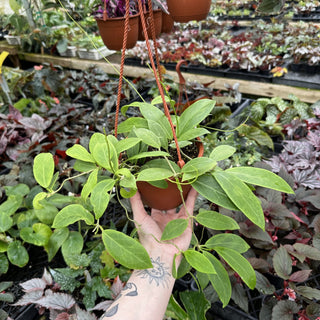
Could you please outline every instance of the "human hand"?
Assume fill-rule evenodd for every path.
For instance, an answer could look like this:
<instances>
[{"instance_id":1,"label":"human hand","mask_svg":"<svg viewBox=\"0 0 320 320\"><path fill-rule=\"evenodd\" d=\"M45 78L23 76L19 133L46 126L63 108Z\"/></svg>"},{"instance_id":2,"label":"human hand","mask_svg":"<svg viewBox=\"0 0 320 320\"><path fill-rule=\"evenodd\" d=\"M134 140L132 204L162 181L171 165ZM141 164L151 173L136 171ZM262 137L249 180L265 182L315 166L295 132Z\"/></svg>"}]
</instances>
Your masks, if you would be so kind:
<instances>
[{"instance_id":1,"label":"human hand","mask_svg":"<svg viewBox=\"0 0 320 320\"><path fill-rule=\"evenodd\" d=\"M192 234L192 219L190 218L193 214L194 204L197 197L197 192L192 188L189 192L184 206L182 206L178 214L175 209L164 211L153 209L151 211L151 216L147 213L141 200L140 194L138 192L130 199L135 223L138 230L139 238L142 245L143 245L150 255L163 256L161 257L172 259L174 255L189 248ZM182 235L169 241L162 242L160 241L164 229L168 222L175 219L189 219L189 223L187 228ZM181 255L177 261L178 263L181 259Z\"/></svg>"}]
</instances>

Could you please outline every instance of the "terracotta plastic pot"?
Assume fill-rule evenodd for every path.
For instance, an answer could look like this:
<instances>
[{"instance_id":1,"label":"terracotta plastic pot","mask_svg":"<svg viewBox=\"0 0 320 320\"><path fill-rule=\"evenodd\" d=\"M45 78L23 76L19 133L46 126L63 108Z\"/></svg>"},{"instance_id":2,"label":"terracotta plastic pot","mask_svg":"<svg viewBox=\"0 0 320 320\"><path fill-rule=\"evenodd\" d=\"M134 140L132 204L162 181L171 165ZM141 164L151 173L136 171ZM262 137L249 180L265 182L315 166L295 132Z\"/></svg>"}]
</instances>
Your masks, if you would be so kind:
<instances>
[{"instance_id":1,"label":"terracotta plastic pot","mask_svg":"<svg viewBox=\"0 0 320 320\"><path fill-rule=\"evenodd\" d=\"M162 25L161 32L164 33L170 33L172 30L174 26L174 21L171 15L167 14L164 12L162 12Z\"/></svg>"},{"instance_id":2,"label":"terracotta plastic pot","mask_svg":"<svg viewBox=\"0 0 320 320\"><path fill-rule=\"evenodd\" d=\"M167 210L175 208L182 204L182 200L180 192L178 189L176 184L166 180L169 186L165 189L158 188L144 181L138 181L137 186L141 196L142 200L145 204L151 208L162 210ZM186 200L187 195L191 188L191 184L185 184L181 186L183 191L183 196ZM204 152L204 148L202 143L198 141L198 157L202 157Z\"/></svg>"},{"instance_id":3,"label":"terracotta plastic pot","mask_svg":"<svg viewBox=\"0 0 320 320\"><path fill-rule=\"evenodd\" d=\"M118 18L112 18L105 20L100 19L96 19L98 26L100 35L104 43L108 49L113 50L121 50L123 45L125 19L123 16ZM129 23L129 28L126 48L129 49L134 47L138 39L139 31L139 15L130 16Z\"/></svg>"},{"instance_id":4,"label":"terracotta plastic pot","mask_svg":"<svg viewBox=\"0 0 320 320\"><path fill-rule=\"evenodd\" d=\"M211 0L167 0L168 9L174 21L179 22L186 22L194 20L200 21L206 19L207 16L210 10Z\"/></svg>"},{"instance_id":5,"label":"terracotta plastic pot","mask_svg":"<svg viewBox=\"0 0 320 320\"><path fill-rule=\"evenodd\" d=\"M154 22L155 30L155 34L157 38L161 33L162 25L162 11L160 10L154 10L153 13ZM147 29L148 38L152 40L151 22L150 21L151 18L149 13L148 12L144 14L145 18L146 25ZM145 40L144 33L143 35L143 30L142 26L141 19L139 19L139 33L138 40L143 41L141 40Z\"/></svg>"}]
</instances>

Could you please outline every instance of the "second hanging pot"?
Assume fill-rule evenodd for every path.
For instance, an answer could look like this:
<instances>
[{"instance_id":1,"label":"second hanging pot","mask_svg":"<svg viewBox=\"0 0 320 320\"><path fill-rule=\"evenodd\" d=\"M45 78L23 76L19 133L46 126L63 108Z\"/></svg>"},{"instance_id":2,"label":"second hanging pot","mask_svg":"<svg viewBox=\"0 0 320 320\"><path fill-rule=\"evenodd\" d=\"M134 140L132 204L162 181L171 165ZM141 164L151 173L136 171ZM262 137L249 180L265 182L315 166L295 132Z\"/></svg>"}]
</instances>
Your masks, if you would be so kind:
<instances>
[{"instance_id":1,"label":"second hanging pot","mask_svg":"<svg viewBox=\"0 0 320 320\"><path fill-rule=\"evenodd\" d=\"M168 10L174 21L179 22L186 22L194 20L200 21L206 19L207 16L210 10L211 0L167 0Z\"/></svg>"},{"instance_id":2,"label":"second hanging pot","mask_svg":"<svg viewBox=\"0 0 320 320\"><path fill-rule=\"evenodd\" d=\"M123 16L118 18L109 18L105 20L101 19L96 19L98 26L100 35L104 43L108 49L113 50L121 50L123 45L124 32L125 26L125 19ZM126 48L129 49L134 47L138 39L139 31L139 14L130 16L129 21L129 26L127 42Z\"/></svg>"},{"instance_id":3,"label":"second hanging pot","mask_svg":"<svg viewBox=\"0 0 320 320\"><path fill-rule=\"evenodd\" d=\"M162 11L160 10L154 10L153 13L154 22L155 32L156 37L158 37L160 35L162 27ZM151 17L149 12L146 12L144 15L145 19L148 37L151 41L152 38ZM145 40L145 39L142 26L141 19L139 19L139 33L138 40L142 41Z\"/></svg>"}]
</instances>

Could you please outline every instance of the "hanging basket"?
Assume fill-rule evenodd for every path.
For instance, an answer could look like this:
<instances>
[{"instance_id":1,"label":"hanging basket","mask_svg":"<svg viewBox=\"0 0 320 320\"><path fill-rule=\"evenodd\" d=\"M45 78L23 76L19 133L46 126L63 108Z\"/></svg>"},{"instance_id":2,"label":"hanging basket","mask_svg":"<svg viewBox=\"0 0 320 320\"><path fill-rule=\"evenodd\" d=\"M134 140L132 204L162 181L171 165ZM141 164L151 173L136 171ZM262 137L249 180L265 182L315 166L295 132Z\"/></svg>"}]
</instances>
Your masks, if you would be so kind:
<instances>
[{"instance_id":1,"label":"hanging basket","mask_svg":"<svg viewBox=\"0 0 320 320\"><path fill-rule=\"evenodd\" d=\"M155 34L157 38L161 33L162 25L162 11L160 10L154 10L153 13L154 22ZM148 35L149 38L152 39L152 34L151 29L152 31L151 24L151 20L150 22L151 17L149 12L144 13L146 24ZM143 34L143 30L141 21L139 18L139 35L138 40L143 41L141 40L145 40L145 38Z\"/></svg>"},{"instance_id":2,"label":"hanging basket","mask_svg":"<svg viewBox=\"0 0 320 320\"><path fill-rule=\"evenodd\" d=\"M179 22L186 22L194 20L200 21L206 19L207 16L210 10L211 0L167 0L168 9L174 21Z\"/></svg>"},{"instance_id":3,"label":"hanging basket","mask_svg":"<svg viewBox=\"0 0 320 320\"><path fill-rule=\"evenodd\" d=\"M143 203L152 208L160 210L167 210L175 208L182 204L181 194L176 184L167 180L168 188L164 189L156 187L144 181L138 181L137 186L142 199ZM191 184L183 184L181 185L183 192L183 197L185 200L191 188ZM204 152L204 148L202 142L197 142L198 152L198 157L202 157Z\"/></svg>"},{"instance_id":4,"label":"hanging basket","mask_svg":"<svg viewBox=\"0 0 320 320\"><path fill-rule=\"evenodd\" d=\"M161 33L170 33L172 30L174 26L174 21L171 15L164 12L162 12L162 24Z\"/></svg>"},{"instance_id":5,"label":"hanging basket","mask_svg":"<svg viewBox=\"0 0 320 320\"><path fill-rule=\"evenodd\" d=\"M125 19L123 16L118 18L109 18L105 20L101 19L96 19L98 26L100 35L104 43L108 49L113 50L121 50L123 45L124 32L125 26ZM134 47L138 39L139 31L139 14L130 16L129 20L129 24L128 37L127 41L126 50Z\"/></svg>"}]
</instances>

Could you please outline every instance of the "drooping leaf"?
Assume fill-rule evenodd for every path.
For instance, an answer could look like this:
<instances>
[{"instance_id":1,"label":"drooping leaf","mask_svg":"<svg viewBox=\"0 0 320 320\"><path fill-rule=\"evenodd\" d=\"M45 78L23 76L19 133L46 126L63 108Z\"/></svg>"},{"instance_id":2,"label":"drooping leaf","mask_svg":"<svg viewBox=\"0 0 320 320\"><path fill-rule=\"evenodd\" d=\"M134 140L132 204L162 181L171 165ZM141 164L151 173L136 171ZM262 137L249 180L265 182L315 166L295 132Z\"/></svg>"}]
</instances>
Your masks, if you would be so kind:
<instances>
[{"instance_id":1,"label":"drooping leaf","mask_svg":"<svg viewBox=\"0 0 320 320\"><path fill-rule=\"evenodd\" d=\"M211 305L206 299L203 292L189 291L182 291L179 295L182 302L187 312L187 313L190 318L190 320L206 320L206 319L205 315L207 310L209 309Z\"/></svg>"},{"instance_id":2,"label":"drooping leaf","mask_svg":"<svg viewBox=\"0 0 320 320\"><path fill-rule=\"evenodd\" d=\"M224 191L235 205L238 208L254 223L264 230L265 226L265 222L264 215L259 199L255 196L247 185L239 179L231 174L223 171L219 172L215 172L214 176Z\"/></svg>"},{"instance_id":3,"label":"drooping leaf","mask_svg":"<svg viewBox=\"0 0 320 320\"><path fill-rule=\"evenodd\" d=\"M68 238L62 243L61 250L64 259L69 266L72 262L73 255L74 256L78 256L80 255L83 248L84 241L82 237L81 233L75 231L71 231L69 234Z\"/></svg>"},{"instance_id":4,"label":"drooping leaf","mask_svg":"<svg viewBox=\"0 0 320 320\"><path fill-rule=\"evenodd\" d=\"M69 229L65 227L65 228L58 229L54 230L54 231L50 237L48 242L45 246L45 249L48 255L48 261L50 262L56 254L66 239L68 238L69 234Z\"/></svg>"},{"instance_id":5,"label":"drooping leaf","mask_svg":"<svg viewBox=\"0 0 320 320\"><path fill-rule=\"evenodd\" d=\"M218 205L231 210L239 210L235 205L229 198L221 187L216 180L213 175L209 174L205 174L201 176L196 180L196 181L192 183L193 188L200 194L207 199L212 202Z\"/></svg>"},{"instance_id":6,"label":"drooping leaf","mask_svg":"<svg viewBox=\"0 0 320 320\"><path fill-rule=\"evenodd\" d=\"M214 211L210 211L200 210L199 214L195 216L195 220L202 225L208 228L215 230L236 230L240 228L237 222L233 219L231 217L225 216L220 213Z\"/></svg>"},{"instance_id":7,"label":"drooping leaf","mask_svg":"<svg viewBox=\"0 0 320 320\"><path fill-rule=\"evenodd\" d=\"M140 128L139 128L134 131L137 137L141 139L144 143L150 146L158 149L161 147L161 143L159 138L155 133L148 129Z\"/></svg>"},{"instance_id":8,"label":"drooping leaf","mask_svg":"<svg viewBox=\"0 0 320 320\"><path fill-rule=\"evenodd\" d=\"M250 263L240 254L236 251L232 249L225 247L215 247L215 251L227 262L234 271L236 271L241 278L247 285L250 289L254 289L255 285L256 285L256 277L255 272Z\"/></svg>"},{"instance_id":9,"label":"drooping leaf","mask_svg":"<svg viewBox=\"0 0 320 320\"><path fill-rule=\"evenodd\" d=\"M232 289L228 273L221 263L220 262L214 255L208 252L204 251L203 253L212 264L216 270L216 274L208 274L211 283L218 295L224 307L229 303L231 297Z\"/></svg>"},{"instance_id":10,"label":"drooping leaf","mask_svg":"<svg viewBox=\"0 0 320 320\"><path fill-rule=\"evenodd\" d=\"M115 182L113 179L105 179L97 184L93 189L91 194L90 201L94 209L94 211L96 219L102 218L101 217L105 211L109 203L110 197L109 192L113 189Z\"/></svg>"},{"instance_id":11,"label":"drooping leaf","mask_svg":"<svg viewBox=\"0 0 320 320\"><path fill-rule=\"evenodd\" d=\"M275 253L273 257L273 265L277 275L286 280L289 279L290 275L292 271L292 262L291 258L286 249L282 246L280 246Z\"/></svg>"},{"instance_id":12,"label":"drooping leaf","mask_svg":"<svg viewBox=\"0 0 320 320\"><path fill-rule=\"evenodd\" d=\"M166 312L166 316L169 317L179 320L189 320L187 314L178 303L174 297L175 296L171 295L167 308Z\"/></svg>"},{"instance_id":13,"label":"drooping leaf","mask_svg":"<svg viewBox=\"0 0 320 320\"><path fill-rule=\"evenodd\" d=\"M211 274L215 274L216 272L212 264L205 255L197 251L190 249L183 253L188 263L195 269L200 272L205 273Z\"/></svg>"},{"instance_id":14,"label":"drooping leaf","mask_svg":"<svg viewBox=\"0 0 320 320\"><path fill-rule=\"evenodd\" d=\"M291 188L287 183L287 182L277 175L270 171L264 169L252 167L232 167L234 168L227 169L226 172L230 173L237 176L241 180L247 183L264 187L283 192L288 193L295 193Z\"/></svg>"},{"instance_id":15,"label":"drooping leaf","mask_svg":"<svg viewBox=\"0 0 320 320\"><path fill-rule=\"evenodd\" d=\"M163 232L161 239L161 241L164 241L173 239L179 236L185 231L188 226L188 220L186 219L176 219L169 222L168 222Z\"/></svg>"},{"instance_id":16,"label":"drooping leaf","mask_svg":"<svg viewBox=\"0 0 320 320\"><path fill-rule=\"evenodd\" d=\"M76 144L71 147L72 148L67 149L66 154L71 157L75 159L82 160L80 161L95 163L95 161L91 154L82 146L78 144Z\"/></svg>"},{"instance_id":17,"label":"drooping leaf","mask_svg":"<svg viewBox=\"0 0 320 320\"><path fill-rule=\"evenodd\" d=\"M92 214L81 205L77 204L72 204L62 209L56 216L53 223L52 227L55 228L63 228L68 226L80 220L84 220L88 225L93 225L94 223L94 218Z\"/></svg>"},{"instance_id":18,"label":"drooping leaf","mask_svg":"<svg viewBox=\"0 0 320 320\"><path fill-rule=\"evenodd\" d=\"M82 189L81 193L81 197L86 201L93 188L94 188L97 183L98 174L99 170L97 167L95 170L91 172L87 180Z\"/></svg>"},{"instance_id":19,"label":"drooping leaf","mask_svg":"<svg viewBox=\"0 0 320 320\"><path fill-rule=\"evenodd\" d=\"M37 155L34 160L33 171L34 176L38 184L40 184L43 188L47 188L50 184L53 177L54 171L54 162L52 154L48 153L42 153L38 155Z\"/></svg>"},{"instance_id":20,"label":"drooping leaf","mask_svg":"<svg viewBox=\"0 0 320 320\"><path fill-rule=\"evenodd\" d=\"M23 267L27 264L29 260L29 256L27 251L19 240L15 240L9 244L7 251L7 255L10 262L10 263L19 267Z\"/></svg>"},{"instance_id":21,"label":"drooping leaf","mask_svg":"<svg viewBox=\"0 0 320 320\"><path fill-rule=\"evenodd\" d=\"M230 233L222 233L216 235L209 238L205 244L206 247L210 249L214 249L217 247L223 247L235 250L239 253L243 253L247 251L250 247L245 240L243 240L240 236Z\"/></svg>"},{"instance_id":22,"label":"drooping leaf","mask_svg":"<svg viewBox=\"0 0 320 320\"><path fill-rule=\"evenodd\" d=\"M102 236L103 242L106 248L113 258L125 267L135 269L147 269L153 267L148 254L144 247L138 242L132 238L120 232L113 230L109 229L102 232Z\"/></svg>"}]
</instances>

